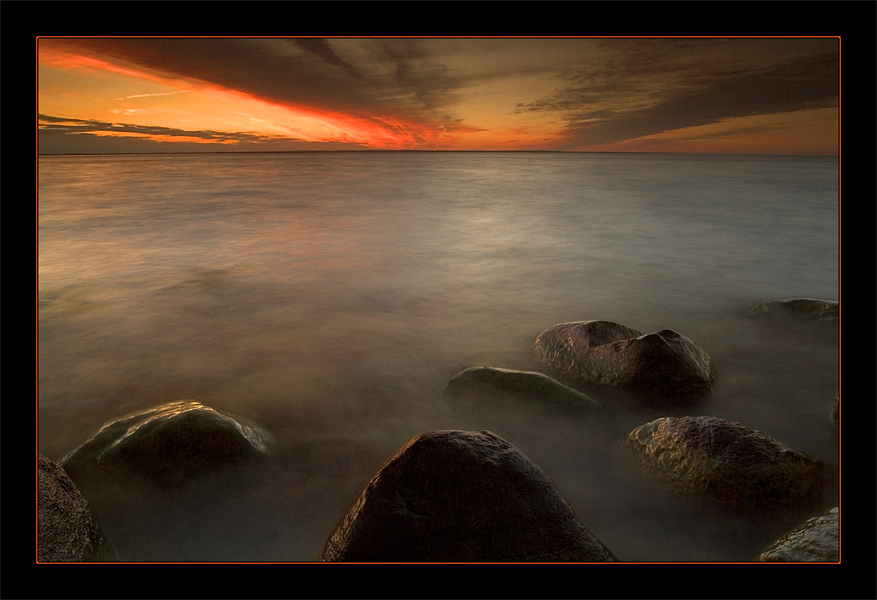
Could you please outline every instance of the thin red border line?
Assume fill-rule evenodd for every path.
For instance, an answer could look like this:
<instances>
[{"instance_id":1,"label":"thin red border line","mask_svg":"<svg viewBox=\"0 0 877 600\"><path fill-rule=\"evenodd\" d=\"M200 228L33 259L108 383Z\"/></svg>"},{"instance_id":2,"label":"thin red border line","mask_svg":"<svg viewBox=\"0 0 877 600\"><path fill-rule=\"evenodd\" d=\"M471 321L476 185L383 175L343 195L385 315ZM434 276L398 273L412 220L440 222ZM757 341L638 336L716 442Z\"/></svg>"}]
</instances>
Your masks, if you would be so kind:
<instances>
[{"instance_id":1,"label":"thin red border line","mask_svg":"<svg viewBox=\"0 0 877 600\"><path fill-rule=\"evenodd\" d=\"M838 231L838 278L839 332L838 355L839 359L838 378L838 409L840 415L842 400L842 297L842 80L842 36L489 36L482 39L836 39L838 43ZM318 38L339 39L384 39L377 36L36 36L35 41L35 101L37 122L39 111L39 39L245 39L249 38L270 39ZM336 564L318 562L211 562L144 562L45 563L38 560L37 548L38 536L38 503L35 503L35 564L51 564ZM37 277L35 309L37 313L35 360L36 364L35 401L35 450L38 463L39 453L38 346L38 281ZM547 563L552 564L762 564L758 562L737 561L725 562L679 562L669 561L647 562L620 562L614 563ZM842 423L838 420L838 509L842 503ZM386 39L479 39L478 36L387 36ZM842 564L842 515L839 511L839 560L835 562L812 563L808 562L768 563L764 564ZM39 172L37 167L35 175L36 219L36 254L38 257L38 222ZM496 564L495 563L350 563L355 564ZM35 131L35 162L38 168L39 154L39 127ZM38 492L38 468L35 472L35 500Z\"/></svg>"},{"instance_id":2,"label":"thin red border line","mask_svg":"<svg viewBox=\"0 0 877 600\"><path fill-rule=\"evenodd\" d=\"M842 470L842 421L841 417L842 393L842 264L841 256L842 252L842 138L842 40L838 35L838 173L838 510L838 553L839 562L842 562Z\"/></svg>"},{"instance_id":3,"label":"thin red border line","mask_svg":"<svg viewBox=\"0 0 877 600\"><path fill-rule=\"evenodd\" d=\"M35 121L37 125L35 129L35 228L35 317L35 418L35 463L37 467L34 473L35 508L34 551L35 562L39 563L38 545L39 527L39 504L38 500L39 492L39 350L39 239L39 36L35 41L35 114Z\"/></svg>"},{"instance_id":4,"label":"thin red border line","mask_svg":"<svg viewBox=\"0 0 877 600\"><path fill-rule=\"evenodd\" d=\"M469 35L413 36L392 35L384 36L376 36L298 35L111 35L39 35L36 39L199 39L379 39L512 39L570 39L574 40L581 39L716 39L841 39L840 35L653 35L607 35L555 36L548 35L540 36L473 36Z\"/></svg>"}]
</instances>

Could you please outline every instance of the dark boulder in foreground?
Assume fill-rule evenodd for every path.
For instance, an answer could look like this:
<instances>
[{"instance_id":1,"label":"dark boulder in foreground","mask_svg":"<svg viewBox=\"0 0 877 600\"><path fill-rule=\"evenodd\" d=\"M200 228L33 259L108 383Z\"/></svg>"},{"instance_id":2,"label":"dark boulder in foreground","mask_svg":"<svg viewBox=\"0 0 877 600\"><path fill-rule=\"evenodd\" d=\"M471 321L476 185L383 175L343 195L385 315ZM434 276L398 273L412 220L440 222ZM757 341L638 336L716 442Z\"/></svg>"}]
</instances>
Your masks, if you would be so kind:
<instances>
[{"instance_id":1,"label":"dark boulder in foreground","mask_svg":"<svg viewBox=\"0 0 877 600\"><path fill-rule=\"evenodd\" d=\"M325 545L320 556L321 561L373 562L498 562L543 561L605 562L618 560L579 520L565 499L539 467L510 443L488 431L432 431L412 438L385 463L366 485Z\"/></svg>"},{"instance_id":2,"label":"dark boulder in foreground","mask_svg":"<svg viewBox=\"0 0 877 600\"><path fill-rule=\"evenodd\" d=\"M115 554L108 544L88 504L74 483L60 466L46 457L39 454L38 461L38 478L37 501L38 506L37 529L37 559L41 562L84 562L113 560Z\"/></svg>"},{"instance_id":3,"label":"dark boulder in foreground","mask_svg":"<svg viewBox=\"0 0 877 600\"><path fill-rule=\"evenodd\" d=\"M687 337L675 331L666 329L653 333L645 334L614 322L594 320L558 324L542 332L535 341L534 348L536 360L552 372L586 385L605 386L647 395L654 398L685 399L708 395L718 373L709 354Z\"/></svg>"},{"instance_id":4,"label":"dark boulder in foreground","mask_svg":"<svg viewBox=\"0 0 877 600\"><path fill-rule=\"evenodd\" d=\"M805 322L816 322L836 327L839 323L839 302L835 301L805 298L783 300L775 300L764 302L755 306L749 311L754 316L777 318Z\"/></svg>"},{"instance_id":5,"label":"dark boulder in foreground","mask_svg":"<svg viewBox=\"0 0 877 600\"><path fill-rule=\"evenodd\" d=\"M65 457L60 463L74 480L99 474L110 474L142 477L164 486L176 486L210 471L264 455L267 450L266 437L264 433L195 401L180 401L163 405L107 424L91 439L79 448Z\"/></svg>"},{"instance_id":6,"label":"dark boulder in foreground","mask_svg":"<svg viewBox=\"0 0 877 600\"><path fill-rule=\"evenodd\" d=\"M571 388L544 374L530 371L514 370L492 367L479 366L465 369L454 376L446 385L444 391L445 397L457 408L465 403L470 402L492 405L511 398L548 413L568 415L591 415L602 416L603 410L599 403L585 394Z\"/></svg>"},{"instance_id":7,"label":"dark boulder in foreground","mask_svg":"<svg viewBox=\"0 0 877 600\"><path fill-rule=\"evenodd\" d=\"M662 476L677 490L696 495L705 494L722 503L744 508L806 506L820 503L830 484L832 468L816 458L787 446L765 434L748 428L738 423L710 416L689 417L665 417L640 426L629 434L626 444L633 449L642 465Z\"/></svg>"},{"instance_id":8,"label":"dark boulder in foreground","mask_svg":"<svg viewBox=\"0 0 877 600\"><path fill-rule=\"evenodd\" d=\"M839 508L835 507L826 513L808 520L797 528L778 539L761 553L759 560L765 562L838 562L840 558L839 519Z\"/></svg>"}]
</instances>

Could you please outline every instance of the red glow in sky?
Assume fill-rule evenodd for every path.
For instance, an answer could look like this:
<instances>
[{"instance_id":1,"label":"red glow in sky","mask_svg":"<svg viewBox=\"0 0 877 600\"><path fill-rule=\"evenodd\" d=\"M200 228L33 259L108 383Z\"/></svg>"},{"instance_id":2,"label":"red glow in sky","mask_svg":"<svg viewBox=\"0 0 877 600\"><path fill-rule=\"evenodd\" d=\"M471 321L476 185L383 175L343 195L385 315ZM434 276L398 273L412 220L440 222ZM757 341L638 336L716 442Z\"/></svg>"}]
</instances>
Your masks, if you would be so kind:
<instances>
[{"instance_id":1,"label":"red glow in sky","mask_svg":"<svg viewBox=\"0 0 877 600\"><path fill-rule=\"evenodd\" d=\"M240 150L342 149L638 151L832 154L838 152L839 86L839 40L835 38L766 39L539 39L528 39L106 38L42 38L38 40L40 152L166 151L223 146Z\"/></svg>"}]
</instances>

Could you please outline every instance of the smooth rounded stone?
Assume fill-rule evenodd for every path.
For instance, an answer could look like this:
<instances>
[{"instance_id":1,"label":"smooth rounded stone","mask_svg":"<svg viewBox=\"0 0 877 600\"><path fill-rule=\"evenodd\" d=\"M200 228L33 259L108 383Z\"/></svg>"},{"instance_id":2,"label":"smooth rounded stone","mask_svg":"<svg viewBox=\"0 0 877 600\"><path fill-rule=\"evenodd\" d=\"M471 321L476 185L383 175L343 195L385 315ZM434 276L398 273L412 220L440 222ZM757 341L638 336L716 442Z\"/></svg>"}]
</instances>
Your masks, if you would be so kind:
<instances>
[{"instance_id":1,"label":"smooth rounded stone","mask_svg":"<svg viewBox=\"0 0 877 600\"><path fill-rule=\"evenodd\" d=\"M835 507L823 515L809 519L797 528L778 539L761 553L759 560L763 562L838 562L840 558L839 523L839 508Z\"/></svg>"},{"instance_id":2,"label":"smooth rounded stone","mask_svg":"<svg viewBox=\"0 0 877 600\"><path fill-rule=\"evenodd\" d=\"M460 407L467 402L496 403L509 398L517 399L543 411L558 414L603 416L604 412L603 408L598 402L587 395L571 388L544 374L530 371L505 369L496 367L477 366L464 369L449 380L444 389L445 396L453 406Z\"/></svg>"},{"instance_id":3,"label":"smooth rounded stone","mask_svg":"<svg viewBox=\"0 0 877 600\"><path fill-rule=\"evenodd\" d=\"M795 299L766 301L755 306L750 310L751 314L757 316L791 319L803 321L819 322L828 325L838 326L839 322L839 302L826 300L805 298L797 298Z\"/></svg>"},{"instance_id":4,"label":"smooth rounded stone","mask_svg":"<svg viewBox=\"0 0 877 600\"><path fill-rule=\"evenodd\" d=\"M592 320L558 324L542 332L534 342L534 351L537 362L556 374L586 385L605 386L667 400L684 400L709 395L717 375L717 370L709 354L687 337L675 331L666 329L653 333L645 334L611 321Z\"/></svg>"},{"instance_id":5,"label":"smooth rounded stone","mask_svg":"<svg viewBox=\"0 0 877 600\"><path fill-rule=\"evenodd\" d=\"M42 455L38 455L38 478L37 501L38 506L37 529L37 559L41 562L84 562L114 560L114 552L107 542L87 502L65 471L58 464Z\"/></svg>"},{"instance_id":6,"label":"smooth rounded stone","mask_svg":"<svg viewBox=\"0 0 877 600\"><path fill-rule=\"evenodd\" d=\"M626 445L635 451L639 462L648 470L659 473L676 490L695 495L705 494L722 503L742 507L776 507L809 506L819 504L830 487L832 468L818 459L788 446L763 433L734 422L710 416L661 418L637 427L627 436Z\"/></svg>"},{"instance_id":7,"label":"smooth rounded stone","mask_svg":"<svg viewBox=\"0 0 877 600\"><path fill-rule=\"evenodd\" d=\"M580 521L566 500L541 469L513 445L489 431L442 430L425 433L414 437L392 456L367 483L324 546L319 560L335 562L512 562L534 561L613 562L618 560Z\"/></svg>"},{"instance_id":8,"label":"smooth rounded stone","mask_svg":"<svg viewBox=\"0 0 877 600\"><path fill-rule=\"evenodd\" d=\"M73 479L108 473L141 476L161 485L176 486L202 474L266 454L268 441L267 435L259 429L245 425L196 401L186 400L167 404L114 421L102 427L94 437L59 462Z\"/></svg>"}]
</instances>

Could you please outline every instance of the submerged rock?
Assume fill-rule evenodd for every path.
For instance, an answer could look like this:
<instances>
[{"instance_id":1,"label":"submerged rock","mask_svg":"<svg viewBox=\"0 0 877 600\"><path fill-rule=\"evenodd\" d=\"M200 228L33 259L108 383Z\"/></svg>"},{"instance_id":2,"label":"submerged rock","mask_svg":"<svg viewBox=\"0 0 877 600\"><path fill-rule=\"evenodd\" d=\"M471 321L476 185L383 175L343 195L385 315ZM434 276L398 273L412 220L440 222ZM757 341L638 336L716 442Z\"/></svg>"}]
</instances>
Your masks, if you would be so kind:
<instances>
[{"instance_id":1,"label":"submerged rock","mask_svg":"<svg viewBox=\"0 0 877 600\"><path fill-rule=\"evenodd\" d=\"M530 371L512 370L493 367L478 366L465 369L454 376L445 386L444 394L456 408L467 402L482 403L497 403L509 398L516 399L544 412L571 415L603 415L603 409L598 402L585 394L571 388L544 374Z\"/></svg>"},{"instance_id":2,"label":"submerged rock","mask_svg":"<svg viewBox=\"0 0 877 600\"><path fill-rule=\"evenodd\" d=\"M618 560L579 520L565 499L539 467L510 443L488 431L447 430L426 433L414 437L384 463L363 489L326 543L320 555L321 561L378 562L469 562L546 561L605 562Z\"/></svg>"},{"instance_id":3,"label":"submerged rock","mask_svg":"<svg viewBox=\"0 0 877 600\"><path fill-rule=\"evenodd\" d=\"M43 455L38 456L38 478L37 501L38 506L37 529L37 559L41 562L82 562L114 560L114 552L107 542L87 502L71 479L60 466Z\"/></svg>"},{"instance_id":4,"label":"submerged rock","mask_svg":"<svg viewBox=\"0 0 877 600\"><path fill-rule=\"evenodd\" d=\"M783 318L791 320L817 322L834 326L839 325L839 302L835 301L805 298L796 298L798 299L776 300L768 301L755 306L749 311L752 315L764 317Z\"/></svg>"},{"instance_id":5,"label":"submerged rock","mask_svg":"<svg viewBox=\"0 0 877 600\"><path fill-rule=\"evenodd\" d=\"M198 402L186 400L167 404L114 421L102 427L94 437L59 462L73 478L92 475L96 472L144 477L161 485L174 486L212 470L262 456L267 452L267 438L265 433L256 428L245 425Z\"/></svg>"},{"instance_id":6,"label":"submerged rock","mask_svg":"<svg viewBox=\"0 0 877 600\"><path fill-rule=\"evenodd\" d=\"M789 447L763 433L748 428L738 423L710 416L689 417L665 417L640 426L629 434L625 444L634 450L640 463L649 470L660 474L677 490L692 494L706 494L722 503L743 507L810 505L820 503L829 486L832 469L825 463L805 453Z\"/></svg>"},{"instance_id":7,"label":"submerged rock","mask_svg":"<svg viewBox=\"0 0 877 600\"><path fill-rule=\"evenodd\" d=\"M675 331L666 329L653 333L645 334L614 322L594 320L560 323L544 331L535 339L534 348L536 360L554 373L588 385L610 387L668 400L683 400L710 394L717 372L710 355L685 336Z\"/></svg>"},{"instance_id":8,"label":"submerged rock","mask_svg":"<svg viewBox=\"0 0 877 600\"><path fill-rule=\"evenodd\" d=\"M838 562L840 558L839 519L839 508L835 507L826 513L817 517L812 518L774 542L761 553L759 560L763 562Z\"/></svg>"}]
</instances>

